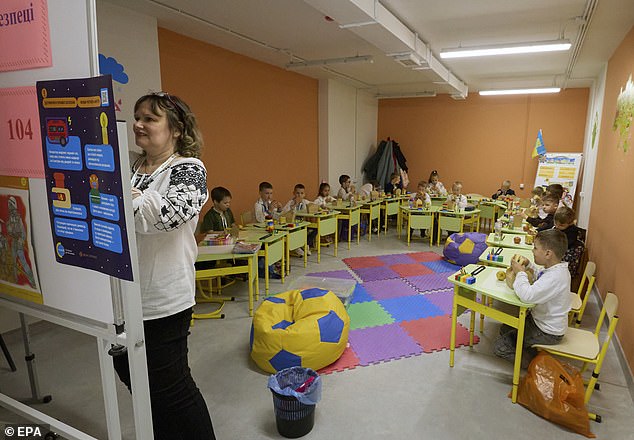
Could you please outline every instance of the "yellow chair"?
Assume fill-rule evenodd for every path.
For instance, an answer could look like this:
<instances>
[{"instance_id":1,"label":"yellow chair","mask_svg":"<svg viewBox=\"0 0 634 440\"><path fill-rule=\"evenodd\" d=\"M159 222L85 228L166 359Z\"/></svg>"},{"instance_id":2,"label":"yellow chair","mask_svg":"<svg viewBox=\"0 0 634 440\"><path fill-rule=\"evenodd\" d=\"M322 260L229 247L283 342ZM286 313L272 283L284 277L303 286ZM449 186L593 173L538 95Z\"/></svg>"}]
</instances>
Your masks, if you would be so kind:
<instances>
[{"instance_id":1,"label":"yellow chair","mask_svg":"<svg viewBox=\"0 0 634 440\"><path fill-rule=\"evenodd\" d=\"M250 223L254 223L254 219L253 212L251 211L245 211L240 214L241 223L244 227L245 226Z\"/></svg>"},{"instance_id":2,"label":"yellow chair","mask_svg":"<svg viewBox=\"0 0 634 440\"><path fill-rule=\"evenodd\" d=\"M613 292L608 292L606 297L594 332L580 329L573 327L568 328L565 335L559 344L551 345L543 345L539 344L533 345L533 347L547 352L554 355L566 357L572 359L583 361L582 373L586 368L588 363L595 364L591 377L587 385L584 399L584 403L587 404L596 385L598 390L597 382L606 353L618 322L617 310L618 308L618 298ZM599 335L606 315L609 321L607 334L601 344L599 340ZM601 416L596 414L589 413L590 418L601 423Z\"/></svg>"},{"instance_id":3,"label":"yellow chair","mask_svg":"<svg viewBox=\"0 0 634 440\"><path fill-rule=\"evenodd\" d=\"M570 292L571 300L571 305L569 325L575 323L575 327L579 327L591 292L595 281L596 264L589 260L586 265L582 279L577 292ZM587 284L583 300L581 297L586 282Z\"/></svg>"}]
</instances>

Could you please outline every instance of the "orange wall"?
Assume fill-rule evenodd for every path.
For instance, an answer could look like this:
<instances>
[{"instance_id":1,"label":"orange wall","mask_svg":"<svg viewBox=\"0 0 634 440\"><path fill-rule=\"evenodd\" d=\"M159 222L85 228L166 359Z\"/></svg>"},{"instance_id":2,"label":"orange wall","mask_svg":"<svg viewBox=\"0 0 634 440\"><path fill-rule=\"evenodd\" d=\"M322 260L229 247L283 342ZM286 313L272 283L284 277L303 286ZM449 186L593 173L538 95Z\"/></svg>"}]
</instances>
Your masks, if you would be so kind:
<instances>
[{"instance_id":1,"label":"orange wall","mask_svg":"<svg viewBox=\"0 0 634 440\"><path fill-rule=\"evenodd\" d=\"M604 297L607 291L614 291L619 296L619 311L620 319L617 330L618 335L630 368L634 369L634 269L634 227L632 221L634 217L634 208L632 188L634 188L634 151L625 152L621 149L617 149L617 137L612 128L616 111L616 98L634 72L634 28L633 27L613 55L608 65L599 142L588 234L588 245L591 259L597 263L597 286ZM634 136L629 136L630 145L634 143Z\"/></svg>"},{"instance_id":2,"label":"orange wall","mask_svg":"<svg viewBox=\"0 0 634 440\"><path fill-rule=\"evenodd\" d=\"M306 184L308 199L314 199L318 188L318 80L284 70L167 30L158 28L162 88L166 91L182 97L192 108L197 117L204 136L205 146L202 158L207 167L209 188L225 185L232 193L232 210L238 218L241 211L250 210L258 196L258 184L265 179L274 185L274 197L285 203L291 198L294 185L299 182ZM202 211L210 209L212 205L208 202Z\"/></svg>"},{"instance_id":3,"label":"orange wall","mask_svg":"<svg viewBox=\"0 0 634 440\"><path fill-rule=\"evenodd\" d=\"M432 98L399 99L381 100L379 104L378 138L383 139L390 137L399 143L408 161L410 183L410 189L414 189L418 180L426 180L433 168L439 172L441 180L448 189L454 180L463 181L463 192L490 195L495 192L503 179L510 179L513 187L520 196L528 196L534 182L538 160L530 158L538 131L542 128L545 145L549 152L582 152L588 100L588 89L570 89L555 95L512 96L482 97L476 94L469 95L466 101L454 101L447 94ZM525 191L519 191L519 185L522 181L525 185Z\"/></svg>"}]
</instances>

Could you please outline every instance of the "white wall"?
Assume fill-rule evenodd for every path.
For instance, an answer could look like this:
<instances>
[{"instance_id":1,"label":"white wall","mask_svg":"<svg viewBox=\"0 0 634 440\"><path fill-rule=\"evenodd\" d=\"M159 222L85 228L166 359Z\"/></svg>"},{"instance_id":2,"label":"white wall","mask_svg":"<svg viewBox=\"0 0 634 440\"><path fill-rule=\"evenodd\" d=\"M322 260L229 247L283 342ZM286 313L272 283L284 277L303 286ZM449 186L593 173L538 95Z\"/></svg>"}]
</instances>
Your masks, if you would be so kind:
<instances>
[{"instance_id":1,"label":"white wall","mask_svg":"<svg viewBox=\"0 0 634 440\"><path fill-rule=\"evenodd\" d=\"M352 179L360 184L362 180L361 168L370 151L376 148L378 105L376 98L368 93L334 80L321 80L319 84L319 171L320 179L328 181L335 192L338 188L338 177L342 174L349 174Z\"/></svg>"},{"instance_id":2,"label":"white wall","mask_svg":"<svg viewBox=\"0 0 634 440\"><path fill-rule=\"evenodd\" d=\"M105 1L97 1L98 40L99 53L107 57L113 57L124 67L124 71L128 76L128 83L124 84L113 81L113 89L116 101L121 100L121 112L117 112L117 120L126 120L128 132L128 143L132 150L140 151L135 145L132 131L133 113L133 105L139 97L151 91L161 91L161 83L157 26L157 19L137 12L111 4Z\"/></svg>"},{"instance_id":3,"label":"white wall","mask_svg":"<svg viewBox=\"0 0 634 440\"><path fill-rule=\"evenodd\" d=\"M590 93L585 135L584 140L583 174L579 198L578 218L577 225L587 230L589 221L596 164L596 159L598 151L605 87L605 83L607 75L607 62L592 86ZM592 143L593 133L595 129L594 138L594 144Z\"/></svg>"}]
</instances>

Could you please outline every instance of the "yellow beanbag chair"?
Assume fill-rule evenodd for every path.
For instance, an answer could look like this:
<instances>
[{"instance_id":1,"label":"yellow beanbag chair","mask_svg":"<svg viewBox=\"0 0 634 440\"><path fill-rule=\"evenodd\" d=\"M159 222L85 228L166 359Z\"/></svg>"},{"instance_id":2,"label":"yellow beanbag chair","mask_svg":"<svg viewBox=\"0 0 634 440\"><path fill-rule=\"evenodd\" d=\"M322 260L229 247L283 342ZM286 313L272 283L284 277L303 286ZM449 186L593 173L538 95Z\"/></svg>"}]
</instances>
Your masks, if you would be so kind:
<instances>
[{"instance_id":1,"label":"yellow beanbag chair","mask_svg":"<svg viewBox=\"0 0 634 440\"><path fill-rule=\"evenodd\" d=\"M288 367L300 366L317 370L330 364L340 357L347 344L349 328L349 317L342 303L333 292L317 288L289 291L266 298L255 312L250 336L251 356L258 366L267 372L274 373Z\"/></svg>"}]
</instances>

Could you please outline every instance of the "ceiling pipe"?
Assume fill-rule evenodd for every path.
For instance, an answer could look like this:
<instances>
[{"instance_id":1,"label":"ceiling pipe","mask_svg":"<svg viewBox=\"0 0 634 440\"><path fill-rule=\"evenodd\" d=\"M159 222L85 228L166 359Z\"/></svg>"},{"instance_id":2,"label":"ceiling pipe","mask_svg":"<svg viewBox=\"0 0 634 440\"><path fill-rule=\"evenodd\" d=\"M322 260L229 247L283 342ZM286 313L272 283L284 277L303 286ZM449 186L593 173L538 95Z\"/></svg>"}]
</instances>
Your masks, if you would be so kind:
<instances>
[{"instance_id":1,"label":"ceiling pipe","mask_svg":"<svg viewBox=\"0 0 634 440\"><path fill-rule=\"evenodd\" d=\"M426 64L431 68L427 71L436 74L439 80L446 81L452 95L466 97L468 93L467 85L446 68L431 52L427 44L419 38L417 34L411 30L377 0L303 0L307 3L325 15L335 18L343 28L347 29L379 49L387 55L392 54L398 54L397 62L409 67L415 67ZM420 60L420 63L403 63L403 54L411 54L411 59ZM361 23L365 26L352 26L356 23ZM370 23L374 25L364 25Z\"/></svg>"}]
</instances>

